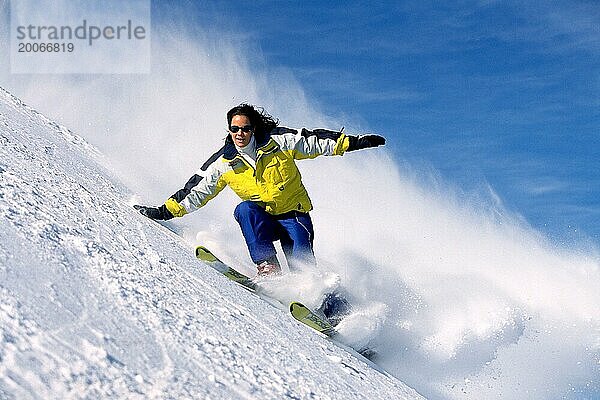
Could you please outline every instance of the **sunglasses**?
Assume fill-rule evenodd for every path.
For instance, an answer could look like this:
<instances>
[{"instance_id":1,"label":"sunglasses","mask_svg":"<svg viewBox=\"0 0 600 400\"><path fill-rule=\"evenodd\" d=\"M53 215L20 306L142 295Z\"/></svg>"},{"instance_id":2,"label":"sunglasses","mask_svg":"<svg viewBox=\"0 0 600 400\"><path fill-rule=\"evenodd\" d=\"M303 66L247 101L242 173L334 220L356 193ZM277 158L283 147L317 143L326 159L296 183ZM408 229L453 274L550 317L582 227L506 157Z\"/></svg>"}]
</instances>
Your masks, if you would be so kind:
<instances>
[{"instance_id":1,"label":"sunglasses","mask_svg":"<svg viewBox=\"0 0 600 400\"><path fill-rule=\"evenodd\" d=\"M253 131L254 127L250 125L246 125L242 127L233 125L228 129L233 133L237 133L240 129L243 133L248 133Z\"/></svg>"}]
</instances>

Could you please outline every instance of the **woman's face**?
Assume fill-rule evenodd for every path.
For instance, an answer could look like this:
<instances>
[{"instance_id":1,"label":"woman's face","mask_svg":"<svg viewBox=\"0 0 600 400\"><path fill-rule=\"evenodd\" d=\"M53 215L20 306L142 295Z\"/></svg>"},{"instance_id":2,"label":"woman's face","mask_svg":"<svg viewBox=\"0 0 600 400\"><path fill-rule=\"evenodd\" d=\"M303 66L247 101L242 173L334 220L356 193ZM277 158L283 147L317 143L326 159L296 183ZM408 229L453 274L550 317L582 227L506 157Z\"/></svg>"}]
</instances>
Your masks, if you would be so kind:
<instances>
[{"instance_id":1,"label":"woman's face","mask_svg":"<svg viewBox=\"0 0 600 400\"><path fill-rule=\"evenodd\" d=\"M243 115L236 115L232 117L232 118L229 130L231 137L235 144L239 147L245 147L249 143L253 133L254 129L251 124L250 120L247 116Z\"/></svg>"}]
</instances>

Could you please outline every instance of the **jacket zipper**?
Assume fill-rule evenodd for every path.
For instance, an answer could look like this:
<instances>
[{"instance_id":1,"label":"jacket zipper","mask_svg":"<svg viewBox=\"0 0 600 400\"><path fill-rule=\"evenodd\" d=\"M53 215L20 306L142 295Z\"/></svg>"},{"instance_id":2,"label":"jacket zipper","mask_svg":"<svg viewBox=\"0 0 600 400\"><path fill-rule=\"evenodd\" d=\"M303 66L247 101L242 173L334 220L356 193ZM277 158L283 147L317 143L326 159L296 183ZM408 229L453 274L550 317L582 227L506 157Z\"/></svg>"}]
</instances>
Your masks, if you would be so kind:
<instances>
[{"instance_id":1,"label":"jacket zipper","mask_svg":"<svg viewBox=\"0 0 600 400\"><path fill-rule=\"evenodd\" d=\"M250 164L238 151L236 157L239 157L247 166L253 170L253 178L254 176L256 179L256 175L257 169ZM266 154L273 152L274 151L269 151L268 153L263 150L257 149L257 155L256 164L258 167L258 163L261 158ZM275 150L275 149L276 148L272 149ZM264 147L267 145L263 146Z\"/></svg>"}]
</instances>

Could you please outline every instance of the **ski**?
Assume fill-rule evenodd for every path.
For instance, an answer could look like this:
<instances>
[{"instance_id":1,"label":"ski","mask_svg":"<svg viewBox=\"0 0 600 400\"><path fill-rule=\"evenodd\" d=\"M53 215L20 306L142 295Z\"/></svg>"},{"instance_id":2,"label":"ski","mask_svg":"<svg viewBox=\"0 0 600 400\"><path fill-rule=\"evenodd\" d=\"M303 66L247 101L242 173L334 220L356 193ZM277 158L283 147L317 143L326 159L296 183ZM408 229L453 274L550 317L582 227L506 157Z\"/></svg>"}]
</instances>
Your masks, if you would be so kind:
<instances>
[{"instance_id":1,"label":"ski","mask_svg":"<svg viewBox=\"0 0 600 400\"><path fill-rule=\"evenodd\" d=\"M334 337L336 333L334 326L324 317L320 316L299 302L292 302L290 305L290 312L295 319L315 330L329 337Z\"/></svg>"},{"instance_id":2,"label":"ski","mask_svg":"<svg viewBox=\"0 0 600 400\"><path fill-rule=\"evenodd\" d=\"M229 266L216 257L210 250L203 246L196 246L195 253L196 257L227 277L231 280L239 284L251 292L256 292L256 284L252 279Z\"/></svg>"},{"instance_id":3,"label":"ski","mask_svg":"<svg viewBox=\"0 0 600 400\"><path fill-rule=\"evenodd\" d=\"M334 309L336 301L340 301L339 295L333 294L326 299L324 304L325 310L320 308L317 312L311 310L300 302L294 301L289 304L289 311L293 318L303 324L333 340L339 346L347 350L351 351L352 349L341 343L337 337L338 332L332 323L339 322L336 318L329 319L323 315L327 308ZM195 254L197 258L235 282L264 300L275 307L280 309L287 307L279 301L260 292L260 289L251 278L229 266L213 254L210 250L203 246L197 246L195 249ZM354 350L357 356L367 357L364 360L374 368L383 373L386 373L371 361L377 354L375 350L367 348L368 349ZM349 305L343 299L341 302L342 311L342 315L348 312Z\"/></svg>"},{"instance_id":4,"label":"ski","mask_svg":"<svg viewBox=\"0 0 600 400\"><path fill-rule=\"evenodd\" d=\"M224 275L231 280L239 284L249 291L259 294L257 291L257 285L252 279L224 263L209 250L203 246L197 246L195 250L196 257ZM334 337L336 333L335 328L325 316L321 316L299 302L292 302L289 307L290 312L293 317L300 322L321 333L329 337ZM262 298L271 302L276 300L262 294Z\"/></svg>"}]
</instances>

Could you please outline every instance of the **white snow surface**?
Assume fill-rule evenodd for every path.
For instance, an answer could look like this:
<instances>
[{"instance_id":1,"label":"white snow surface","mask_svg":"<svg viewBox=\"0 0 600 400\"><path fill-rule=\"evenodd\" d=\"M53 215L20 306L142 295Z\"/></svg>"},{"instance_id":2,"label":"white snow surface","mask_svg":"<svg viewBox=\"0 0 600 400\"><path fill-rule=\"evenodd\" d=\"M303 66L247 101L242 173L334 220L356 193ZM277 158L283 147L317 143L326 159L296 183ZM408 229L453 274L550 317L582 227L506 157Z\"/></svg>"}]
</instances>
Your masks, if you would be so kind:
<instances>
[{"instance_id":1,"label":"white snow surface","mask_svg":"<svg viewBox=\"0 0 600 400\"><path fill-rule=\"evenodd\" d=\"M130 206L131 193L105 168L102 156L82 139L28 107L6 91L0 89L0 399L68 399L72 398L157 399L197 398L224 399L420 399L418 392L293 320L285 311L275 308L195 259L190 245L165 228L139 215Z\"/></svg>"}]
</instances>

